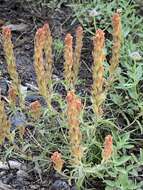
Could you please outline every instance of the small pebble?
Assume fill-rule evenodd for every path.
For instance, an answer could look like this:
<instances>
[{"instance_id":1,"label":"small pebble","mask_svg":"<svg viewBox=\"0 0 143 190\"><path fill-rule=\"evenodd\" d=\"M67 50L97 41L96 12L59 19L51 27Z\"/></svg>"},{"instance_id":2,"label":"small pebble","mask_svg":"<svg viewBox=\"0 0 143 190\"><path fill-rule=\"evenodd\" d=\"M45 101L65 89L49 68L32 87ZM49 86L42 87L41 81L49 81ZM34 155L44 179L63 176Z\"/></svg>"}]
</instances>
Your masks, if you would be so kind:
<instances>
[{"instance_id":1,"label":"small pebble","mask_svg":"<svg viewBox=\"0 0 143 190\"><path fill-rule=\"evenodd\" d=\"M129 54L130 58L134 60L134 61L138 61L142 60L142 57L138 51L133 51L135 52L132 52Z\"/></svg>"},{"instance_id":2,"label":"small pebble","mask_svg":"<svg viewBox=\"0 0 143 190\"><path fill-rule=\"evenodd\" d=\"M23 178L27 178L28 180L29 176L27 172L26 174L26 172L22 170L18 170L17 173L17 177Z\"/></svg>"},{"instance_id":3,"label":"small pebble","mask_svg":"<svg viewBox=\"0 0 143 190\"><path fill-rule=\"evenodd\" d=\"M24 127L26 124L26 117L24 113L17 111L16 113L10 116L10 120L12 127L11 131L12 130L13 130L17 128L18 127Z\"/></svg>"},{"instance_id":4,"label":"small pebble","mask_svg":"<svg viewBox=\"0 0 143 190\"><path fill-rule=\"evenodd\" d=\"M67 182L60 180L56 180L51 187L50 190L70 190L70 187L67 183Z\"/></svg>"},{"instance_id":5,"label":"small pebble","mask_svg":"<svg viewBox=\"0 0 143 190\"><path fill-rule=\"evenodd\" d=\"M8 163L6 163L0 162L0 169L3 170L16 169L20 169L22 165L20 162L12 160L9 160Z\"/></svg>"},{"instance_id":6,"label":"small pebble","mask_svg":"<svg viewBox=\"0 0 143 190\"><path fill-rule=\"evenodd\" d=\"M0 174L0 178L1 178L6 175L6 171L1 171Z\"/></svg>"},{"instance_id":7,"label":"small pebble","mask_svg":"<svg viewBox=\"0 0 143 190\"><path fill-rule=\"evenodd\" d=\"M8 184L10 184L15 178L15 177L11 172L11 174L4 179L3 178L3 183Z\"/></svg>"},{"instance_id":8,"label":"small pebble","mask_svg":"<svg viewBox=\"0 0 143 190\"><path fill-rule=\"evenodd\" d=\"M32 190L36 190L40 189L39 185L30 185L30 187Z\"/></svg>"}]
</instances>

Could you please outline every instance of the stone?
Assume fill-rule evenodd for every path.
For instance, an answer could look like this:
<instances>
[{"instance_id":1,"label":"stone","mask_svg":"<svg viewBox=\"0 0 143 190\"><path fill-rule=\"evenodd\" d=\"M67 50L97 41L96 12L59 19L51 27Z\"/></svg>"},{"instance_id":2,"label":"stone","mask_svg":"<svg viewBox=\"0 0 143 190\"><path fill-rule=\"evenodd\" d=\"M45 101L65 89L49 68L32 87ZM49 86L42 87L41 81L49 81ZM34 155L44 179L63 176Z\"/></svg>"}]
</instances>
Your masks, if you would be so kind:
<instances>
[{"instance_id":1,"label":"stone","mask_svg":"<svg viewBox=\"0 0 143 190\"><path fill-rule=\"evenodd\" d=\"M0 81L0 83L1 95L6 96L8 95L8 91L9 87L8 86L8 82L4 79L1 78Z\"/></svg>"},{"instance_id":2,"label":"stone","mask_svg":"<svg viewBox=\"0 0 143 190\"><path fill-rule=\"evenodd\" d=\"M51 190L70 190L70 186L67 184L68 183L62 180L56 180L52 185L50 189Z\"/></svg>"},{"instance_id":3,"label":"stone","mask_svg":"<svg viewBox=\"0 0 143 190\"><path fill-rule=\"evenodd\" d=\"M26 118L25 114L19 111L17 111L17 112L11 115L10 116L10 120L12 128L11 127L12 132L13 130L18 128L19 127L25 127L26 123Z\"/></svg>"}]
</instances>

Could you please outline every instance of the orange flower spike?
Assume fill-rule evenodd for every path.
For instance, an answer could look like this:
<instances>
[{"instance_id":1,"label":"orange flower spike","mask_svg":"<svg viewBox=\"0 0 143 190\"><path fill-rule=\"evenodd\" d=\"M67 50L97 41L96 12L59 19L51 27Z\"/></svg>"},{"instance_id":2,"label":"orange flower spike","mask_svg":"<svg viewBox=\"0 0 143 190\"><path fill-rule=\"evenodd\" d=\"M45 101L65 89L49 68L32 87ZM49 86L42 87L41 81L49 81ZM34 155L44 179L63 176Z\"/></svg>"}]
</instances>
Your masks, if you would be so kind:
<instances>
[{"instance_id":1,"label":"orange flower spike","mask_svg":"<svg viewBox=\"0 0 143 190\"><path fill-rule=\"evenodd\" d=\"M96 51L101 51L101 50L104 46L105 39L104 35L105 35L103 31L100 29L99 28L96 32L96 36L94 38L94 44L96 47Z\"/></svg>"},{"instance_id":2,"label":"orange flower spike","mask_svg":"<svg viewBox=\"0 0 143 190\"><path fill-rule=\"evenodd\" d=\"M112 57L110 63L109 73L110 75L109 74L110 83L112 83L114 79L114 76L115 72L120 60L119 61L120 57L121 41L122 28L121 23L121 17L119 13L114 13L113 17L112 18L113 32L112 36L113 34L113 40L112 53Z\"/></svg>"},{"instance_id":3,"label":"orange flower spike","mask_svg":"<svg viewBox=\"0 0 143 190\"><path fill-rule=\"evenodd\" d=\"M73 158L73 163L79 165L81 161L83 154L83 150L81 144L82 135L80 131L80 118L79 118L82 107L81 100L78 98L76 96L74 92L75 91L69 91L67 94L67 115L68 119L69 133L69 137L71 148L71 155Z\"/></svg>"},{"instance_id":4,"label":"orange flower spike","mask_svg":"<svg viewBox=\"0 0 143 190\"><path fill-rule=\"evenodd\" d=\"M44 39L45 37L44 42L45 43L44 46L45 57L46 55L45 60L45 64L47 75L48 78L49 76L48 77L49 73L51 78L53 61L52 58L52 44L53 42L51 32L49 26L48 22L47 24L46 22L43 27L43 34L45 35ZM49 78L50 81L52 79L50 78Z\"/></svg>"},{"instance_id":5,"label":"orange flower spike","mask_svg":"<svg viewBox=\"0 0 143 190\"><path fill-rule=\"evenodd\" d=\"M65 54L65 60L66 58L68 59L64 61L66 61L67 64L72 66L73 64L73 47L72 49L73 42L73 38L70 33L68 33L65 38L65 49L66 47L65 52L66 56Z\"/></svg>"},{"instance_id":6,"label":"orange flower spike","mask_svg":"<svg viewBox=\"0 0 143 190\"><path fill-rule=\"evenodd\" d=\"M36 74L36 78L39 90L39 93L44 97L46 101L48 106L50 107L48 91L47 86L47 81L46 74L44 66L43 54L43 50L45 41L45 30L44 32L43 28L39 28L36 33L35 36L35 44L34 51L35 49L34 57L35 61L34 59L34 65Z\"/></svg>"},{"instance_id":7,"label":"orange flower spike","mask_svg":"<svg viewBox=\"0 0 143 190\"><path fill-rule=\"evenodd\" d=\"M44 44L44 33L42 28L40 28L36 31L35 38L35 56L37 59L39 58L43 59L39 56L42 56L42 52ZM37 64L42 62L36 62Z\"/></svg>"},{"instance_id":8,"label":"orange flower spike","mask_svg":"<svg viewBox=\"0 0 143 190\"><path fill-rule=\"evenodd\" d=\"M102 162L104 162L110 159L111 155L112 155L113 147L112 137L113 136L109 135L105 137L104 148L102 154Z\"/></svg>"},{"instance_id":9,"label":"orange flower spike","mask_svg":"<svg viewBox=\"0 0 143 190\"><path fill-rule=\"evenodd\" d=\"M18 76L16 65L16 64L13 48L13 44L11 38L12 38L11 29L8 27L3 27L2 31L3 41L3 45L5 56L6 61L7 65L7 69L11 79L12 79L13 88L15 89L16 93L19 97L20 99L20 103L22 107L23 104L23 100L20 90L20 84L21 82Z\"/></svg>"},{"instance_id":10,"label":"orange flower spike","mask_svg":"<svg viewBox=\"0 0 143 190\"><path fill-rule=\"evenodd\" d=\"M71 34L68 33L65 38L65 42L64 55L65 62L64 65L64 76L65 80L69 86L70 88L73 84L73 74L72 70L73 64L73 46L72 48L73 42L73 36L72 38Z\"/></svg>"},{"instance_id":11,"label":"orange flower spike","mask_svg":"<svg viewBox=\"0 0 143 190\"><path fill-rule=\"evenodd\" d=\"M68 117L68 121L71 126L72 124L73 123L77 122L78 119L76 119L80 113L82 105L81 104L81 100L78 98L76 96L74 92L75 91L69 91L67 95L67 99L66 97L68 105L67 111L68 113L67 112Z\"/></svg>"},{"instance_id":12,"label":"orange flower spike","mask_svg":"<svg viewBox=\"0 0 143 190\"><path fill-rule=\"evenodd\" d=\"M92 67L93 73L93 78L92 93L93 105L93 109L95 113L97 118L100 118L102 115L102 103L104 102L105 98L105 91L103 90L104 78L104 68L103 64L105 56L104 53L104 45L105 41L104 32L100 29L99 28L96 32L95 37L93 39L93 69Z\"/></svg>"},{"instance_id":13,"label":"orange flower spike","mask_svg":"<svg viewBox=\"0 0 143 190\"><path fill-rule=\"evenodd\" d=\"M43 64L41 63L43 60L42 52L44 45L44 40L45 36L44 33L43 28L39 28L36 33L35 36L35 59L37 58L39 60L35 60L35 65L36 64Z\"/></svg>"},{"instance_id":14,"label":"orange flower spike","mask_svg":"<svg viewBox=\"0 0 143 190\"><path fill-rule=\"evenodd\" d=\"M70 33L68 33L65 38L65 44L70 50L71 52L72 50L73 38Z\"/></svg>"},{"instance_id":15,"label":"orange flower spike","mask_svg":"<svg viewBox=\"0 0 143 190\"><path fill-rule=\"evenodd\" d=\"M121 18L119 13L115 13L112 18L113 28L114 29L113 34L115 35L122 34L120 33L121 31Z\"/></svg>"},{"instance_id":16,"label":"orange flower spike","mask_svg":"<svg viewBox=\"0 0 143 190\"><path fill-rule=\"evenodd\" d=\"M61 172L63 167L64 161L61 157L61 154L58 152L54 152L51 157L51 161L52 161L54 165L54 169L58 172L60 173Z\"/></svg>"},{"instance_id":17,"label":"orange flower spike","mask_svg":"<svg viewBox=\"0 0 143 190\"><path fill-rule=\"evenodd\" d=\"M77 26L76 33L76 43L74 53L74 60L73 69L74 77L73 81L74 79L74 85L77 79L78 74L80 66L81 50L82 50L83 42L83 29L80 25L78 28Z\"/></svg>"},{"instance_id":18,"label":"orange flower spike","mask_svg":"<svg viewBox=\"0 0 143 190\"><path fill-rule=\"evenodd\" d=\"M39 101L35 101L31 103L30 106L30 110L33 117L34 118L36 119L40 117L41 115L41 103L40 105Z\"/></svg>"},{"instance_id":19,"label":"orange flower spike","mask_svg":"<svg viewBox=\"0 0 143 190\"><path fill-rule=\"evenodd\" d=\"M46 76L47 85L48 93L49 100L49 104L51 104L51 100L52 86L52 80L53 64L52 48L53 41L49 25L47 24L49 23L45 23L43 27L43 31L45 35L44 51L45 55L44 63Z\"/></svg>"},{"instance_id":20,"label":"orange flower spike","mask_svg":"<svg viewBox=\"0 0 143 190\"><path fill-rule=\"evenodd\" d=\"M11 29L8 27L3 27L3 31L1 32L3 32L3 36L8 39L11 39L12 35L11 34Z\"/></svg>"},{"instance_id":21,"label":"orange flower spike","mask_svg":"<svg viewBox=\"0 0 143 190\"><path fill-rule=\"evenodd\" d=\"M36 49L36 53L41 53L42 49L43 50L45 38L45 33L43 29L44 28L39 28L36 33L35 36L35 45L37 48Z\"/></svg>"},{"instance_id":22,"label":"orange flower spike","mask_svg":"<svg viewBox=\"0 0 143 190\"><path fill-rule=\"evenodd\" d=\"M31 103L30 106L31 110L33 110L33 111L41 109L41 103L40 105L39 101L35 101Z\"/></svg>"}]
</instances>

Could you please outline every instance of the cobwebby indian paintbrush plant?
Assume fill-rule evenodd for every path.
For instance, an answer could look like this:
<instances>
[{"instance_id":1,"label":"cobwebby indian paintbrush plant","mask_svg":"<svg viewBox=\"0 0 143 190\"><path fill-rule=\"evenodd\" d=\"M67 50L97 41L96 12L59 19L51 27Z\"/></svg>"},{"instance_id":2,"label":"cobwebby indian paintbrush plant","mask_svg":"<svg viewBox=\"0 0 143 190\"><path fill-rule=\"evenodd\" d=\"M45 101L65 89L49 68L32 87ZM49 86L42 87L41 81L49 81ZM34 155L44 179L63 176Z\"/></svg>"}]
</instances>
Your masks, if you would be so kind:
<instances>
[{"instance_id":1,"label":"cobwebby indian paintbrush plant","mask_svg":"<svg viewBox=\"0 0 143 190\"><path fill-rule=\"evenodd\" d=\"M102 115L102 105L105 99L105 92L103 88L104 80L104 68L103 64L105 56L104 53L104 45L105 41L104 32L102 30L98 29L96 32L95 37L93 39L93 65L92 69L93 75L92 95L93 105L93 109L95 113L97 118L100 118Z\"/></svg>"},{"instance_id":2,"label":"cobwebby indian paintbrush plant","mask_svg":"<svg viewBox=\"0 0 143 190\"><path fill-rule=\"evenodd\" d=\"M11 132L10 134L11 125L8 119L7 120L7 115L6 115L4 107L4 103L1 99L1 94L0 96L0 145L3 144L3 143L5 139L6 138L10 140L12 143L13 139Z\"/></svg>"},{"instance_id":3,"label":"cobwebby indian paintbrush plant","mask_svg":"<svg viewBox=\"0 0 143 190\"><path fill-rule=\"evenodd\" d=\"M20 85L21 83L19 78L18 75L16 68L16 63L14 54L13 50L13 46L11 38L12 38L11 29L7 27L4 27L2 32L3 38L3 46L5 54L5 57L6 59L8 72L12 80L12 84L14 89L15 89L16 93L20 100L19 101L20 104L22 104L23 100L22 101L22 96L20 90Z\"/></svg>"},{"instance_id":4,"label":"cobwebby indian paintbrush plant","mask_svg":"<svg viewBox=\"0 0 143 190\"><path fill-rule=\"evenodd\" d=\"M113 151L113 147L112 136L111 135L107 135L105 138L104 144L104 148L102 152L102 163L108 161L109 160L111 156Z\"/></svg>"},{"instance_id":5,"label":"cobwebby indian paintbrush plant","mask_svg":"<svg viewBox=\"0 0 143 190\"><path fill-rule=\"evenodd\" d=\"M53 66L52 51L52 44L53 42L50 29L48 23L47 23L45 24L44 24L43 28L45 35L44 50L45 57L44 62L45 68L45 72L47 84L48 95L49 97L49 101L51 101L51 97L52 85L52 74L53 68L52 70Z\"/></svg>"},{"instance_id":6,"label":"cobwebby indian paintbrush plant","mask_svg":"<svg viewBox=\"0 0 143 190\"><path fill-rule=\"evenodd\" d=\"M45 30L43 28L39 28L36 33L35 37L34 52L34 65L36 74L36 78L39 90L39 93L44 97L46 101L48 106L50 107L51 105L50 99L50 95L48 91L47 85L47 81L48 79L46 78L47 76L46 72L45 72L43 56L43 51L45 44Z\"/></svg>"},{"instance_id":7,"label":"cobwebby indian paintbrush plant","mask_svg":"<svg viewBox=\"0 0 143 190\"><path fill-rule=\"evenodd\" d=\"M112 53L112 57L110 62L109 75L109 83L112 83L114 80L115 72L117 68L118 64L119 66L120 57L121 41L121 35L122 31L120 30L122 30L121 23L121 18L119 13L114 13L113 17L112 17L113 33L112 32L113 38L113 42Z\"/></svg>"},{"instance_id":8,"label":"cobwebby indian paintbrush plant","mask_svg":"<svg viewBox=\"0 0 143 190\"><path fill-rule=\"evenodd\" d=\"M83 29L80 25L76 30L76 42L74 52L74 57L73 72L73 81L75 86L75 82L76 82L79 71L80 66L81 64L80 65L81 52L83 44Z\"/></svg>"},{"instance_id":9,"label":"cobwebby indian paintbrush plant","mask_svg":"<svg viewBox=\"0 0 143 190\"><path fill-rule=\"evenodd\" d=\"M64 66L64 77L68 87L70 89L74 88L75 84L76 84L77 78L79 71L80 65L81 51L83 44L83 29L80 25L76 30L76 42L74 52L73 49L73 38L70 33L67 34L65 38L64 58L65 59Z\"/></svg>"},{"instance_id":10,"label":"cobwebby indian paintbrush plant","mask_svg":"<svg viewBox=\"0 0 143 190\"><path fill-rule=\"evenodd\" d=\"M81 100L75 95L74 91L69 91L67 95L67 115L69 131L69 138L71 149L71 155L73 159L72 161L73 164L78 165L81 163L81 160L83 156L83 149L81 145L82 135L80 131L80 115L82 108Z\"/></svg>"},{"instance_id":11,"label":"cobwebby indian paintbrush plant","mask_svg":"<svg viewBox=\"0 0 143 190\"><path fill-rule=\"evenodd\" d=\"M64 61L65 59L64 66L64 77L67 84L67 87L70 88L68 89L73 88L73 69L72 71L74 62L73 59L73 38L70 33L68 33L65 38L64 56Z\"/></svg>"},{"instance_id":12,"label":"cobwebby indian paintbrush plant","mask_svg":"<svg viewBox=\"0 0 143 190\"><path fill-rule=\"evenodd\" d=\"M54 169L59 173L61 173L63 167L64 161L61 157L61 154L58 152L54 152L51 157L51 160L54 166Z\"/></svg>"}]
</instances>

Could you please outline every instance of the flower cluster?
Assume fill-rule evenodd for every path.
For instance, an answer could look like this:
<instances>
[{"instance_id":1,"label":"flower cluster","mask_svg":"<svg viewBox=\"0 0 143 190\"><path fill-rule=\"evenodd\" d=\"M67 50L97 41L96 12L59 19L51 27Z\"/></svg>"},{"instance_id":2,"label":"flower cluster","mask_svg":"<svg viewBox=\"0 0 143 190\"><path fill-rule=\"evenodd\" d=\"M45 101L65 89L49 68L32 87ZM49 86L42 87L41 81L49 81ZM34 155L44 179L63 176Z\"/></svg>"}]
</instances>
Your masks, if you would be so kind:
<instances>
[{"instance_id":1,"label":"flower cluster","mask_svg":"<svg viewBox=\"0 0 143 190\"><path fill-rule=\"evenodd\" d=\"M32 117L36 120L36 119L40 118L41 114L41 103L40 105L39 101L35 101L31 103L30 106L30 112Z\"/></svg>"},{"instance_id":2,"label":"flower cluster","mask_svg":"<svg viewBox=\"0 0 143 190\"><path fill-rule=\"evenodd\" d=\"M83 42L83 29L80 25L76 30L76 42L74 52L73 49L73 38L70 33L67 34L65 38L64 58L65 59L64 68L64 77L66 82L69 87L69 89L74 88L77 78L80 66L81 48L82 50Z\"/></svg>"},{"instance_id":3,"label":"flower cluster","mask_svg":"<svg viewBox=\"0 0 143 190\"><path fill-rule=\"evenodd\" d=\"M74 91L69 91L67 95L67 115L68 119L69 133L69 138L71 146L71 156L72 154L74 164L78 164L80 163L83 156L83 150L81 146L82 135L81 134L79 124L80 126L80 119L79 117L82 109L82 105L80 99L76 97Z\"/></svg>"},{"instance_id":4,"label":"flower cluster","mask_svg":"<svg viewBox=\"0 0 143 190\"><path fill-rule=\"evenodd\" d=\"M110 63L110 71L109 69L110 77L110 82L112 82L114 78L115 71L119 63L120 54L121 44L121 18L119 13L114 13L114 14L112 18L113 32L112 36L113 34L113 42L112 53L112 57Z\"/></svg>"},{"instance_id":5,"label":"flower cluster","mask_svg":"<svg viewBox=\"0 0 143 190\"><path fill-rule=\"evenodd\" d=\"M92 67L93 73L93 83L92 90L93 104L93 108L97 118L99 118L102 114L102 110L101 106L105 99L105 93L103 89L104 79L104 71L103 62L105 57L103 49L104 49L104 44L105 40L104 33L102 30L98 29L94 38L93 39L93 69Z\"/></svg>"},{"instance_id":6,"label":"flower cluster","mask_svg":"<svg viewBox=\"0 0 143 190\"><path fill-rule=\"evenodd\" d=\"M45 36L44 33L43 28L39 28L36 33L35 38L35 51L34 55L35 60L34 62L35 70L37 77L36 77L39 90L40 94L45 97L47 101L47 92L46 81L46 77L44 68L43 57L43 49L45 40Z\"/></svg>"},{"instance_id":7,"label":"flower cluster","mask_svg":"<svg viewBox=\"0 0 143 190\"><path fill-rule=\"evenodd\" d=\"M72 48L73 44L73 38L70 33L68 33L65 38L65 42L64 55L65 62L64 65L64 76L66 83L67 81L67 86L69 86L69 89L73 84L73 74L72 70L73 66L73 46Z\"/></svg>"},{"instance_id":8,"label":"flower cluster","mask_svg":"<svg viewBox=\"0 0 143 190\"><path fill-rule=\"evenodd\" d=\"M45 25L44 23L43 29L45 33L44 51L45 57L45 63L44 61L45 67L46 76L47 84L48 92L50 97L49 98L50 100L51 95L52 81L51 83L52 79L52 68L53 64L52 53L52 46L53 40L52 38L50 29L48 23L46 23Z\"/></svg>"},{"instance_id":9,"label":"flower cluster","mask_svg":"<svg viewBox=\"0 0 143 190\"><path fill-rule=\"evenodd\" d=\"M102 162L104 162L110 159L111 155L112 155L113 147L112 136L111 135L107 135L105 138L104 147L102 154Z\"/></svg>"},{"instance_id":10,"label":"flower cluster","mask_svg":"<svg viewBox=\"0 0 143 190\"><path fill-rule=\"evenodd\" d=\"M14 90L15 88L16 94L19 96L20 100L21 105L23 101L22 98L20 91L20 85L21 83L19 78L18 75L16 67L16 63L14 54L13 50L13 46L11 38L12 38L11 29L7 27L3 27L2 36L3 34L3 44L5 55L6 60L7 64L8 73L9 73L12 80Z\"/></svg>"},{"instance_id":11,"label":"flower cluster","mask_svg":"<svg viewBox=\"0 0 143 190\"><path fill-rule=\"evenodd\" d=\"M76 43L74 53L74 57L73 72L73 79L74 85L77 79L78 74L80 66L81 48L82 50L83 42L83 29L80 25L76 30Z\"/></svg>"},{"instance_id":12,"label":"flower cluster","mask_svg":"<svg viewBox=\"0 0 143 190\"><path fill-rule=\"evenodd\" d=\"M52 51L51 47L52 43L52 39L48 24L45 24L43 27L38 29L35 36L35 51L34 55L35 60L34 62L35 70L37 77L37 82L39 90L39 91L43 97L45 97L47 104L50 108L51 103L50 100L50 95L49 88L50 90L49 84L51 85L52 64ZM45 52L45 61L43 57L43 56L43 52Z\"/></svg>"},{"instance_id":13,"label":"flower cluster","mask_svg":"<svg viewBox=\"0 0 143 190\"><path fill-rule=\"evenodd\" d=\"M54 165L54 169L58 172L60 173L61 172L63 167L64 161L61 157L61 154L58 152L54 152L51 157L51 161L52 161Z\"/></svg>"}]
</instances>

